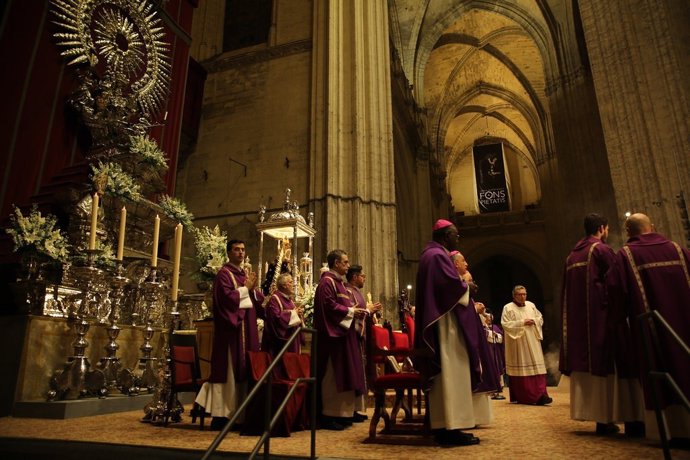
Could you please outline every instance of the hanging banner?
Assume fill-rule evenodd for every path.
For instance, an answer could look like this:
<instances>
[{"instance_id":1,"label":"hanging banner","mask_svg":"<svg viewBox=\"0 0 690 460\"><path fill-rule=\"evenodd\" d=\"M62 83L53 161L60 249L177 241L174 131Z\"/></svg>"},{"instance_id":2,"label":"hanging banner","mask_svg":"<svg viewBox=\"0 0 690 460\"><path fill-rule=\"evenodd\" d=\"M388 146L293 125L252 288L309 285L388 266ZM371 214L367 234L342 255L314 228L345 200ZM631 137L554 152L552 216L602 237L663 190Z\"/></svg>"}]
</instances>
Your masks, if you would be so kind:
<instances>
[{"instance_id":1,"label":"hanging banner","mask_svg":"<svg viewBox=\"0 0 690 460\"><path fill-rule=\"evenodd\" d=\"M473 152L475 173L478 204L480 213L498 212L510 210L508 182L506 175L506 169L502 143L495 144L477 145L473 147Z\"/></svg>"}]
</instances>

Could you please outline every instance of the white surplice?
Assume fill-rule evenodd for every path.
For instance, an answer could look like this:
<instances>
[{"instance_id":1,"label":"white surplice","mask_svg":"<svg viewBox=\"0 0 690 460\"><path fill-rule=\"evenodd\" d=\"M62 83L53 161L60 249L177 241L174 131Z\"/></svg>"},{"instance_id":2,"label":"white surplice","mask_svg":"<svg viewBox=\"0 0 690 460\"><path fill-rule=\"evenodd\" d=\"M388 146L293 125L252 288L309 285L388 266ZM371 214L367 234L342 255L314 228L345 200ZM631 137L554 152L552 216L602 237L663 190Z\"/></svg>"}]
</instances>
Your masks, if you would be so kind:
<instances>
[{"instance_id":1,"label":"white surplice","mask_svg":"<svg viewBox=\"0 0 690 460\"><path fill-rule=\"evenodd\" d=\"M456 316L452 312L442 316L437 323L440 346L439 354L441 365L441 373L434 378L429 395L430 424L432 429L465 429L490 423L492 419L492 412L488 393L472 393L470 371L470 364L464 335L458 326Z\"/></svg>"}]
</instances>

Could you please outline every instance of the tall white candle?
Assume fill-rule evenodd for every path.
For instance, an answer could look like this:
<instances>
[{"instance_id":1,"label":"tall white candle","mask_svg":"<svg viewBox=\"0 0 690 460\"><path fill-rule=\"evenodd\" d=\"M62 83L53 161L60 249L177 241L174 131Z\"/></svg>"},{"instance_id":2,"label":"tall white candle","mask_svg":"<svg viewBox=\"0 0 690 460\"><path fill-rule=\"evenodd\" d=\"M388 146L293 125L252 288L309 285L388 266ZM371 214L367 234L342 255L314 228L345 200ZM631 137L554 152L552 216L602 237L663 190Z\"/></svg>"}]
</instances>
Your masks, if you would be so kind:
<instances>
[{"instance_id":1,"label":"tall white candle","mask_svg":"<svg viewBox=\"0 0 690 460\"><path fill-rule=\"evenodd\" d=\"M96 247L97 225L98 215L99 200L99 196L97 192L92 195L91 219L90 232L89 247L88 245L89 250L94 250Z\"/></svg>"},{"instance_id":2,"label":"tall white candle","mask_svg":"<svg viewBox=\"0 0 690 460\"><path fill-rule=\"evenodd\" d=\"M172 277L171 298L174 302L178 300L178 296L179 276L181 256L181 251L183 228L181 223L178 223L175 229L175 243L173 257L173 270Z\"/></svg>"},{"instance_id":3,"label":"tall white candle","mask_svg":"<svg viewBox=\"0 0 690 460\"><path fill-rule=\"evenodd\" d=\"M158 255L159 229L160 231L160 219L158 215L156 215L154 222L153 239L151 261L151 267L157 267Z\"/></svg>"},{"instance_id":4,"label":"tall white candle","mask_svg":"<svg viewBox=\"0 0 690 460\"><path fill-rule=\"evenodd\" d=\"M127 211L124 205L121 210L120 224L119 231L118 239L117 258L118 262L123 260L123 256L125 237L126 220L127 216Z\"/></svg>"}]
</instances>

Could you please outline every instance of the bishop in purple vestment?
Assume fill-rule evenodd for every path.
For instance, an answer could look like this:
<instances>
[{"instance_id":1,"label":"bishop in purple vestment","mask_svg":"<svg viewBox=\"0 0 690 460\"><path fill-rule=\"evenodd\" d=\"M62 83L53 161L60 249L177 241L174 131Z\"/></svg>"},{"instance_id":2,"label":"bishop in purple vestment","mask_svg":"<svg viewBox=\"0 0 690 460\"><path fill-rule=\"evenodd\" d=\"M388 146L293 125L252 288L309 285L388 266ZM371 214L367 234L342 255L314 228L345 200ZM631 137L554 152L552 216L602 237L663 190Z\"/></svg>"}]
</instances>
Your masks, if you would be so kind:
<instances>
[{"instance_id":1,"label":"bishop in purple vestment","mask_svg":"<svg viewBox=\"0 0 690 460\"><path fill-rule=\"evenodd\" d=\"M442 445L466 445L479 443L479 439L468 433L462 433L460 429L474 427L478 423L475 419L472 391L478 387L484 378L480 355L489 356L488 346L481 323L469 294L469 287L460 277L449 256L450 252L457 249L459 235L456 227L450 221L440 220L434 224L432 238L421 254L416 282L415 348L425 350L427 355L415 359L415 367L428 382L431 425L435 432L435 440ZM459 350L463 357L455 355Z\"/></svg>"},{"instance_id":2,"label":"bishop in purple vestment","mask_svg":"<svg viewBox=\"0 0 690 460\"><path fill-rule=\"evenodd\" d=\"M647 332L640 329L638 315L654 310L659 312L685 344L690 344L690 251L654 232L649 217L643 214L632 214L626 221L625 226L629 239L616 256L619 272L621 303L626 308L639 358L642 381L645 397L647 435L653 437L656 426L653 415L652 388L651 383L647 377L648 367L644 359L642 334ZM686 398L690 397L690 370L688 357L665 329L657 325L656 330L660 345L659 355L654 357L656 366L661 370L668 372L680 388ZM679 400L664 385L662 389L663 399L660 404L664 411L668 428L667 437L690 439L690 414L679 405Z\"/></svg>"}]
</instances>

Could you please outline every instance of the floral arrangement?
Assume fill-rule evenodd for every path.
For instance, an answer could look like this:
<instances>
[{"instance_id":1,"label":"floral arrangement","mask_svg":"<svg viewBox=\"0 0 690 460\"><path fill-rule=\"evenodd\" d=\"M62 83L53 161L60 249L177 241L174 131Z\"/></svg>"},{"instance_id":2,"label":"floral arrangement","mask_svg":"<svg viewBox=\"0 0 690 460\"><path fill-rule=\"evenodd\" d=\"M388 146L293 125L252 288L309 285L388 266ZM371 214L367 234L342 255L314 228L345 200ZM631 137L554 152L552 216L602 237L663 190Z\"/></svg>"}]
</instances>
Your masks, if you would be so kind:
<instances>
[{"instance_id":1,"label":"floral arrangement","mask_svg":"<svg viewBox=\"0 0 690 460\"><path fill-rule=\"evenodd\" d=\"M168 164L167 159L164 153L158 146L155 140L152 139L146 135L141 134L141 135L130 136L130 151L141 157L142 161L157 170L168 170Z\"/></svg>"},{"instance_id":2,"label":"floral arrangement","mask_svg":"<svg viewBox=\"0 0 690 460\"><path fill-rule=\"evenodd\" d=\"M226 244L227 246L227 234L221 231L217 224L213 229L204 226L194 231L195 238L196 258L199 268L194 275L197 279L204 281L212 280L223 265L228 262Z\"/></svg>"},{"instance_id":3,"label":"floral arrangement","mask_svg":"<svg viewBox=\"0 0 690 460\"><path fill-rule=\"evenodd\" d=\"M97 239L96 242L96 249L100 251L95 256L94 263L97 267L106 268L114 268L116 265L116 259L111 243L105 243ZM80 253L74 257L73 261L77 264L82 265L86 264L88 256L84 253Z\"/></svg>"},{"instance_id":4,"label":"floral arrangement","mask_svg":"<svg viewBox=\"0 0 690 460\"><path fill-rule=\"evenodd\" d=\"M309 328L313 328L314 304L315 286L308 286L301 297L297 299L297 304L304 308L303 314L305 326Z\"/></svg>"},{"instance_id":5,"label":"floral arrangement","mask_svg":"<svg viewBox=\"0 0 690 460\"><path fill-rule=\"evenodd\" d=\"M91 178L96 189L103 192L114 196L118 196L136 202L140 201L142 197L140 187L129 174L123 171L119 164L110 162L106 163L99 162L97 166L91 165L92 171Z\"/></svg>"},{"instance_id":6,"label":"floral arrangement","mask_svg":"<svg viewBox=\"0 0 690 460\"><path fill-rule=\"evenodd\" d=\"M35 205L28 216L24 216L19 208L14 205L14 212L10 218L12 226L5 231L13 238L15 252L26 253L34 252L45 255L52 259L62 262L67 261L69 254L69 246L65 237L56 226L57 221L55 216L50 215L42 216Z\"/></svg>"},{"instance_id":7,"label":"floral arrangement","mask_svg":"<svg viewBox=\"0 0 690 460\"><path fill-rule=\"evenodd\" d=\"M178 222L182 223L183 227L188 230L194 229L192 222L194 216L187 209L184 203L177 199L164 194L160 199L159 204L163 210L164 214Z\"/></svg>"}]
</instances>

